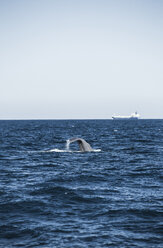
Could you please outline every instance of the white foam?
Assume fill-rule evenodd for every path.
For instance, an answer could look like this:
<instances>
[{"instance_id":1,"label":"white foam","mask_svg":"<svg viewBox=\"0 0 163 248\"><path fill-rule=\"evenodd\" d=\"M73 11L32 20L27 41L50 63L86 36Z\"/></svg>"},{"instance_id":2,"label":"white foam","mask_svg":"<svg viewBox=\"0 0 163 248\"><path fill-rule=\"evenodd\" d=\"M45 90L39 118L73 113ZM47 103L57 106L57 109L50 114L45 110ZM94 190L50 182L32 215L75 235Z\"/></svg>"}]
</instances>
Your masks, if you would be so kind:
<instances>
[{"instance_id":1,"label":"white foam","mask_svg":"<svg viewBox=\"0 0 163 248\"><path fill-rule=\"evenodd\" d=\"M76 153L84 153L81 151L77 151L69 150L69 148L66 148L66 150L63 150L55 148L53 149L48 150L44 151L40 151L43 152L63 152L67 153L65 152ZM101 152L101 149L94 149L90 152Z\"/></svg>"},{"instance_id":2,"label":"white foam","mask_svg":"<svg viewBox=\"0 0 163 248\"><path fill-rule=\"evenodd\" d=\"M101 149L93 149L93 152L101 152Z\"/></svg>"},{"instance_id":3,"label":"white foam","mask_svg":"<svg viewBox=\"0 0 163 248\"><path fill-rule=\"evenodd\" d=\"M69 138L66 142L66 150L69 151L70 142Z\"/></svg>"},{"instance_id":4,"label":"white foam","mask_svg":"<svg viewBox=\"0 0 163 248\"><path fill-rule=\"evenodd\" d=\"M63 150L55 148L56 149L52 149L44 152L68 152L68 150Z\"/></svg>"}]
</instances>

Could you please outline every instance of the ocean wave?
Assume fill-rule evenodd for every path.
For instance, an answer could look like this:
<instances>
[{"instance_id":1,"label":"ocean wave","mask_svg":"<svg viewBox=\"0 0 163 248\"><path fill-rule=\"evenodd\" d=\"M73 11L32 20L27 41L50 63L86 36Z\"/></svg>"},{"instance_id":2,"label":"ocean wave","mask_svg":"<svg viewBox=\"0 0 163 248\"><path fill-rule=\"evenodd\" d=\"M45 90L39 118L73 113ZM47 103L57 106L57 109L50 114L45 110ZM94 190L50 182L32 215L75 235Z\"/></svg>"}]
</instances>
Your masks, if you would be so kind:
<instances>
[{"instance_id":1,"label":"ocean wave","mask_svg":"<svg viewBox=\"0 0 163 248\"><path fill-rule=\"evenodd\" d=\"M162 243L161 223L162 191L162 150L163 146L162 139L163 121L146 121L121 123L121 122L85 120L57 121L53 120L39 121L1 121L0 130L1 139L0 148L0 172L1 176L0 193L1 197L0 204L0 212L1 220L0 225L1 247L54 247L58 248L83 247L106 247L110 246L118 248L125 247L161 247ZM84 137L95 149L90 152L81 152L77 142L66 148L66 139L76 136ZM158 128L162 131L157 132Z\"/></svg>"},{"instance_id":2,"label":"ocean wave","mask_svg":"<svg viewBox=\"0 0 163 248\"><path fill-rule=\"evenodd\" d=\"M43 196L47 195L45 196L55 197L55 201L64 202L75 203L90 203L95 204L93 203L98 203L103 200L105 200L104 197L95 195L95 191L87 190L87 192L85 192L85 189L81 189L75 188L76 189L60 186L54 186L50 185L49 187L44 187L36 189L31 191L30 195L33 196L41 195Z\"/></svg>"}]
</instances>

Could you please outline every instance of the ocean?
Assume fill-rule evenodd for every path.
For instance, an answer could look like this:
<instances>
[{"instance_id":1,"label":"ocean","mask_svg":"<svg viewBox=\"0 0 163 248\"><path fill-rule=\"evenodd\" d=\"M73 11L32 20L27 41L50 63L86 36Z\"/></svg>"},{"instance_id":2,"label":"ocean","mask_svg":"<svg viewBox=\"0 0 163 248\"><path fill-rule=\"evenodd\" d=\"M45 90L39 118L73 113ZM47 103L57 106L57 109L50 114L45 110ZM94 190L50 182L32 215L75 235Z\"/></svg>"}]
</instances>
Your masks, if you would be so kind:
<instances>
[{"instance_id":1,"label":"ocean","mask_svg":"<svg viewBox=\"0 0 163 248\"><path fill-rule=\"evenodd\" d=\"M13 247L76 248L102 248L106 247L125 248L138 247L159 248L163 247L163 234L162 230L163 218L162 212L163 208L162 182L163 176L162 172L163 162L163 120L145 120L140 120L38 120L0 120L0 247L7 248ZM68 146L66 141L73 137L84 138L93 148L93 152L79 152L77 141Z\"/></svg>"}]
</instances>

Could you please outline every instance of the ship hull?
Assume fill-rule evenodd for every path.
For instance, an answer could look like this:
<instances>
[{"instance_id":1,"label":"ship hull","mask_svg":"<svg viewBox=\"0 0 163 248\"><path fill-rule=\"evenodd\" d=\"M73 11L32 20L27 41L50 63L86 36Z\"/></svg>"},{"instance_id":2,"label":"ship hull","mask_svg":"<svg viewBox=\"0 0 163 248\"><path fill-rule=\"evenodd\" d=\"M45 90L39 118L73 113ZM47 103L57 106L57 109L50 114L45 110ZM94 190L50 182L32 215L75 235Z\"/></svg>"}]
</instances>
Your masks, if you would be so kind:
<instances>
[{"instance_id":1,"label":"ship hull","mask_svg":"<svg viewBox=\"0 0 163 248\"><path fill-rule=\"evenodd\" d=\"M125 116L117 115L118 116L114 115L112 117L112 119L115 120L135 120L139 119L140 115L136 112L134 113L129 116Z\"/></svg>"}]
</instances>

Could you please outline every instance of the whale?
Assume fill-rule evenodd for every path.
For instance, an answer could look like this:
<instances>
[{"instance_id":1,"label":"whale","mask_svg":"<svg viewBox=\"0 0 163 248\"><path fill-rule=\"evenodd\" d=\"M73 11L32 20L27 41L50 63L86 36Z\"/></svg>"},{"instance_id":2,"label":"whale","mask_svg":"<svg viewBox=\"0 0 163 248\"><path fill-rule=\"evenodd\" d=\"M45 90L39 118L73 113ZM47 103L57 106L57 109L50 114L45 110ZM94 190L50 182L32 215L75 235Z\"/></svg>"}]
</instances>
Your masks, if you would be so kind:
<instances>
[{"instance_id":1,"label":"whale","mask_svg":"<svg viewBox=\"0 0 163 248\"><path fill-rule=\"evenodd\" d=\"M84 139L76 137L74 138L72 138L68 140L69 145L70 144L74 142L77 142L79 146L80 151L83 152L88 152L93 151L93 150L89 143L87 143Z\"/></svg>"}]
</instances>

